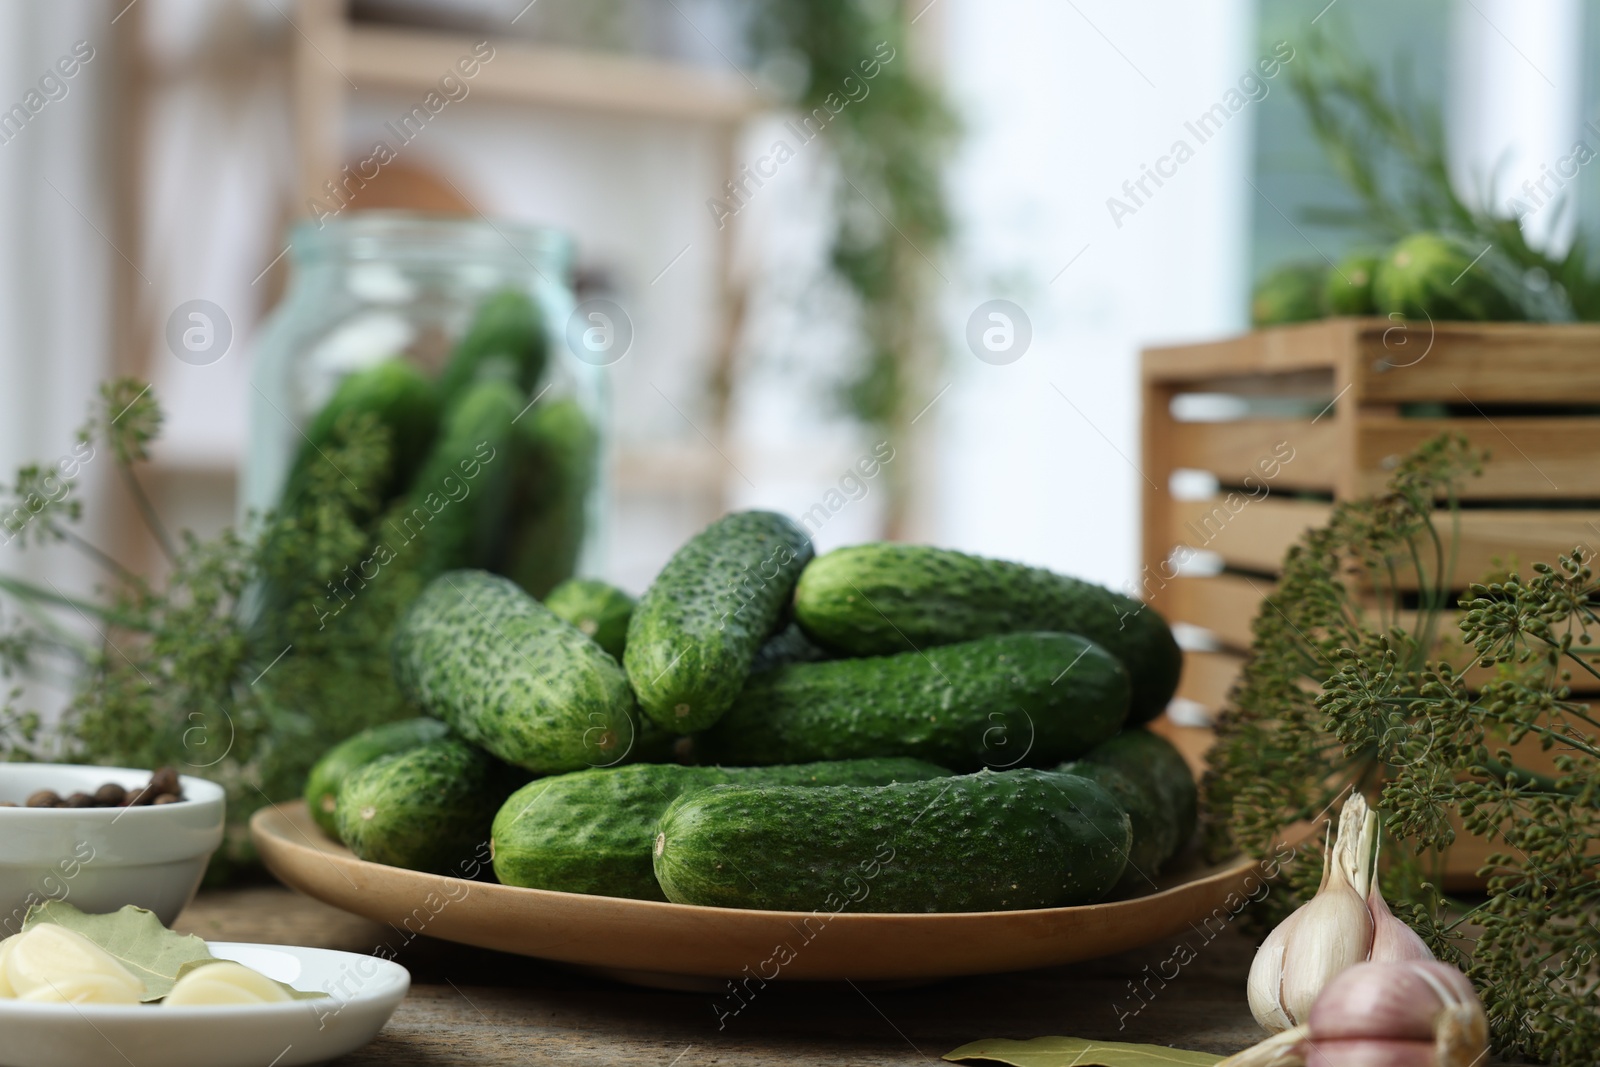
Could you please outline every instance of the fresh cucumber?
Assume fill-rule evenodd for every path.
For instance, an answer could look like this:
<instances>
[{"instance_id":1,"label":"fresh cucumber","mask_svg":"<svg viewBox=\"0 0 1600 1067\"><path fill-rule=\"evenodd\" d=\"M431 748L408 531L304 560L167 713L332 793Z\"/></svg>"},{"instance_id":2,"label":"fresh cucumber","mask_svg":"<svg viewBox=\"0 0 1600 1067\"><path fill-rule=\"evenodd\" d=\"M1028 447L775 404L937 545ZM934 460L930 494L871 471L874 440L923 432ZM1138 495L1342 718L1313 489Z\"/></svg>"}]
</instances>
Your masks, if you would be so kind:
<instances>
[{"instance_id":1,"label":"fresh cucumber","mask_svg":"<svg viewBox=\"0 0 1600 1067\"><path fill-rule=\"evenodd\" d=\"M820 662L831 658L828 652L810 640L796 623L791 622L766 641L759 650L751 666L752 676L777 667L800 663Z\"/></svg>"},{"instance_id":2,"label":"fresh cucumber","mask_svg":"<svg viewBox=\"0 0 1600 1067\"><path fill-rule=\"evenodd\" d=\"M752 677L722 720L692 741L696 759L739 764L762 764L889 755L916 757L964 772L982 767L1044 766L1084 753L1114 735L1127 717L1129 681L1123 666L1100 646L1074 634L1017 632L888 656L788 665Z\"/></svg>"},{"instance_id":3,"label":"fresh cucumber","mask_svg":"<svg viewBox=\"0 0 1600 1067\"><path fill-rule=\"evenodd\" d=\"M537 302L525 291L507 288L491 295L480 306L466 332L457 343L439 379L438 392L445 404L454 401L476 380L496 376L512 382L524 397L530 395L544 373L548 355L548 342L543 315Z\"/></svg>"},{"instance_id":4,"label":"fresh cucumber","mask_svg":"<svg viewBox=\"0 0 1600 1067\"><path fill-rule=\"evenodd\" d=\"M354 372L342 380L331 397L306 426L280 498L279 512L289 513L317 503L307 498L310 469L329 463L325 453L342 419L357 413L372 413L389 432L391 454L390 475L375 497L381 502L389 499L409 484L430 448L439 424L440 404L432 383L411 363L395 357Z\"/></svg>"},{"instance_id":5,"label":"fresh cucumber","mask_svg":"<svg viewBox=\"0 0 1600 1067\"><path fill-rule=\"evenodd\" d=\"M394 651L396 678L403 692L430 714L445 721L462 736L509 763L543 774L609 765L625 757L638 733L633 698L621 667L595 643L506 578L481 571L451 571L433 580L402 617L396 633Z\"/></svg>"},{"instance_id":6,"label":"fresh cucumber","mask_svg":"<svg viewBox=\"0 0 1600 1067\"><path fill-rule=\"evenodd\" d=\"M484 565L505 528L513 464L507 449L514 421L524 403L513 386L502 380L491 378L471 383L446 410L439 437L409 489L378 525L377 536L413 568L423 584L447 570Z\"/></svg>"},{"instance_id":7,"label":"fresh cucumber","mask_svg":"<svg viewBox=\"0 0 1600 1067\"><path fill-rule=\"evenodd\" d=\"M1130 840L1129 817L1106 790L1083 778L1033 768L870 787L716 786L681 796L663 814L653 848L654 872L668 900L678 903L805 912L835 912L847 907L864 912L987 911L1069 906L1100 900L1122 876Z\"/></svg>"},{"instance_id":8,"label":"fresh cucumber","mask_svg":"<svg viewBox=\"0 0 1600 1067\"><path fill-rule=\"evenodd\" d=\"M1178 749L1167 739L1147 729L1126 729L1086 754L1083 761L1114 767L1134 782L1152 791L1161 811L1167 814L1172 824L1171 831L1175 842L1173 854L1187 845L1196 831L1198 818L1198 789L1190 766Z\"/></svg>"},{"instance_id":9,"label":"fresh cucumber","mask_svg":"<svg viewBox=\"0 0 1600 1067\"><path fill-rule=\"evenodd\" d=\"M340 790L335 812L338 836L360 859L438 874L452 873L485 842L495 811L529 775L511 769L478 748L451 736L375 760L348 776Z\"/></svg>"},{"instance_id":10,"label":"fresh cucumber","mask_svg":"<svg viewBox=\"0 0 1600 1067\"><path fill-rule=\"evenodd\" d=\"M337 836L335 817L336 801L342 784L353 772L383 756L409 750L448 736L449 728L439 720L420 717L371 727L354 734L329 749L313 767L307 779L304 796L312 818L329 836Z\"/></svg>"},{"instance_id":11,"label":"fresh cucumber","mask_svg":"<svg viewBox=\"0 0 1600 1067\"><path fill-rule=\"evenodd\" d=\"M614 769L581 771L532 781L510 797L494 820L492 841L495 873L503 884L551 890L656 900L665 900L653 872L650 851L657 823L670 802L684 793L718 784L823 785L877 785L947 776L949 771L914 759L871 759L768 767L693 767L668 764L635 764Z\"/></svg>"},{"instance_id":12,"label":"fresh cucumber","mask_svg":"<svg viewBox=\"0 0 1600 1067\"><path fill-rule=\"evenodd\" d=\"M750 511L730 514L718 520L679 549L641 599L630 622L624 660L630 680L645 713L663 729L689 734L710 727L734 701L763 642L774 632L790 602L796 581L814 553L807 533L786 517L770 512Z\"/></svg>"},{"instance_id":13,"label":"fresh cucumber","mask_svg":"<svg viewBox=\"0 0 1600 1067\"><path fill-rule=\"evenodd\" d=\"M628 623L636 603L633 597L608 583L592 579L573 578L558 584L543 600L550 610L591 638L608 653L620 661L623 657Z\"/></svg>"},{"instance_id":14,"label":"fresh cucumber","mask_svg":"<svg viewBox=\"0 0 1600 1067\"><path fill-rule=\"evenodd\" d=\"M926 648L998 633L1045 630L1077 633L1096 642L1125 664L1133 684L1129 722L1139 724L1160 714L1176 689L1183 659L1169 628L1161 615L1138 601L1094 584L1034 567L925 546L879 543L842 548L825 554L805 569L795 594L795 619L820 644L855 657Z\"/></svg>"},{"instance_id":15,"label":"fresh cucumber","mask_svg":"<svg viewBox=\"0 0 1600 1067\"><path fill-rule=\"evenodd\" d=\"M1156 891L1155 876L1172 853L1174 844L1171 815L1162 809L1151 791L1113 767L1084 760L1063 763L1057 770L1090 780L1104 788L1128 813L1130 824L1130 842L1127 865L1115 889L1115 894L1121 898L1142 895Z\"/></svg>"},{"instance_id":16,"label":"fresh cucumber","mask_svg":"<svg viewBox=\"0 0 1600 1067\"><path fill-rule=\"evenodd\" d=\"M579 562L589 526L589 501L598 476L600 439L595 427L575 398L565 398L538 402L518 421L514 443L516 479L510 536L504 563L497 567L535 596L543 598L561 582L572 576Z\"/></svg>"}]
</instances>

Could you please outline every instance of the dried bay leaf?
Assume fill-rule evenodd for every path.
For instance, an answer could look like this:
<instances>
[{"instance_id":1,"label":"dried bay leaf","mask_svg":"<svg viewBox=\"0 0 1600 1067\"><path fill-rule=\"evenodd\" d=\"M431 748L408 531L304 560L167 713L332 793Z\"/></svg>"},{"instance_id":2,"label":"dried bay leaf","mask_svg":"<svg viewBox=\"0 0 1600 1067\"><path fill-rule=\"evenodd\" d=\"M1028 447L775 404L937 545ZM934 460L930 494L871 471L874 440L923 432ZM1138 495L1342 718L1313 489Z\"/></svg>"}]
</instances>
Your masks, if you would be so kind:
<instances>
[{"instance_id":1,"label":"dried bay leaf","mask_svg":"<svg viewBox=\"0 0 1600 1067\"><path fill-rule=\"evenodd\" d=\"M1211 1054L1146 1044L1133 1044L1064 1037L1044 1037L1029 1040L990 1039L971 1042L942 1057L950 1061L995 1060L1017 1067L1215 1067L1224 1057Z\"/></svg>"},{"instance_id":2,"label":"dried bay leaf","mask_svg":"<svg viewBox=\"0 0 1600 1067\"><path fill-rule=\"evenodd\" d=\"M113 913L95 915L85 913L64 901L48 901L31 907L23 924L23 932L43 924L57 924L85 936L117 959L145 985L144 1002L156 1001L166 996L183 967L195 960L214 960L202 938L177 933L166 928L152 912L129 905Z\"/></svg>"}]
</instances>

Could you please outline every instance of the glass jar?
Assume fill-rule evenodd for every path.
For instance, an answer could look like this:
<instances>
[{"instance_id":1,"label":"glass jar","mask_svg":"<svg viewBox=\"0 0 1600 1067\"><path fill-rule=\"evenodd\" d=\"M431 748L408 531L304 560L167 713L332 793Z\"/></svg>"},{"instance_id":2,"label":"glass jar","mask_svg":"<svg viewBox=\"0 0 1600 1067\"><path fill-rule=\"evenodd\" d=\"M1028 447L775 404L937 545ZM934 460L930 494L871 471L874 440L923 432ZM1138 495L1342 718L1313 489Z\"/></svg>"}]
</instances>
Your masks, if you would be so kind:
<instances>
[{"instance_id":1,"label":"glass jar","mask_svg":"<svg viewBox=\"0 0 1600 1067\"><path fill-rule=\"evenodd\" d=\"M555 231L506 222L375 211L297 225L290 236L291 282L284 298L264 324L254 351L249 447L242 489L243 527L287 506L297 472L313 449L321 449L334 411L348 405L352 375L398 371L390 361L400 360L432 384L435 424L406 467L402 443L394 446L400 470L384 491L384 506L410 505L406 492L425 499L429 486L406 486L405 479L428 469L430 443L441 447L465 384L497 374L524 398L510 433L524 443L546 424L584 427L588 436L566 457L568 475L581 468L585 475L560 489L519 484L542 476L519 445L501 462L515 467L507 505L492 513L501 529L476 531L477 554L452 560L454 565L487 567L511 575L538 597L573 572L593 573L597 566L601 449L605 434L603 380L598 366L572 357L562 337L573 308L570 241ZM483 348L481 311L507 302L522 315L515 321L538 340L504 359L482 359L475 374L462 374L474 345ZM383 536L410 530L391 510ZM456 507L442 485L437 500ZM457 506L456 521L469 509Z\"/></svg>"}]
</instances>

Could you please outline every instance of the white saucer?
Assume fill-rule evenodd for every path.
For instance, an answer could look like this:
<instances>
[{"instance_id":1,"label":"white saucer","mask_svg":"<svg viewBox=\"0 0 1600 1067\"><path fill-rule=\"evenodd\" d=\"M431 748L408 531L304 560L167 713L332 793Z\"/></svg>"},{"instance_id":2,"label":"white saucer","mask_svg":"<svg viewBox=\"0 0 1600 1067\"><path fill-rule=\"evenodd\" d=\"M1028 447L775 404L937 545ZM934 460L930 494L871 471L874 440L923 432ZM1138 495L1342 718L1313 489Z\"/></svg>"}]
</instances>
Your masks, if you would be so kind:
<instances>
[{"instance_id":1,"label":"white saucer","mask_svg":"<svg viewBox=\"0 0 1600 1067\"><path fill-rule=\"evenodd\" d=\"M0 998L0 1067L291 1067L328 1061L364 1046L376 1037L408 991L411 977L404 967L375 956L315 948L216 942L207 945L217 958L235 960L300 990L328 992L331 997L256 1006L190 1007L38 1004Z\"/></svg>"}]
</instances>

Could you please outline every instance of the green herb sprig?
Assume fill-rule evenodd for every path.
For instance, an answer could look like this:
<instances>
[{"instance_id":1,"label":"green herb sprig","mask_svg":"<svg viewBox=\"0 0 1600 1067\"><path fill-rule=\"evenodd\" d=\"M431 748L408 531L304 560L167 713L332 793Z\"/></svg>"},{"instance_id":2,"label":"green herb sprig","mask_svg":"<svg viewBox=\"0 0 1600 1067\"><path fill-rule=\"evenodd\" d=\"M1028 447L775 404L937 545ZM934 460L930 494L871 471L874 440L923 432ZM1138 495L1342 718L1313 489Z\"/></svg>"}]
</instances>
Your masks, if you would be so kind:
<instances>
[{"instance_id":1,"label":"green herb sprig","mask_svg":"<svg viewBox=\"0 0 1600 1067\"><path fill-rule=\"evenodd\" d=\"M1238 849L1265 855L1285 828L1320 817L1349 789L1370 797L1384 818L1385 893L1440 957L1464 965L1486 1002L1496 1049L1503 1056L1575 1063L1600 1045L1600 927L1600 724L1567 687L1575 670L1599 679L1590 630L1600 619L1600 589L1582 546L1553 565L1535 564L1528 579L1509 574L1467 588L1453 634L1444 632L1455 536L1435 526L1441 501L1455 526L1457 484L1481 467L1481 458L1457 435L1430 441L1399 465L1385 495L1336 505L1326 527L1306 533L1285 558L1281 580L1254 620L1252 651L1219 726L1205 782L1208 848L1217 857ZM1458 826L1499 846L1486 863L1487 897L1477 902L1450 900L1435 888ZM1322 847L1313 836L1287 875L1285 891L1267 898L1266 919L1280 917L1316 890ZM1530 737L1553 755L1554 775L1519 766L1510 748ZM1488 680L1467 685L1468 669L1492 671ZM1418 588L1414 605L1403 594L1408 574Z\"/></svg>"},{"instance_id":2,"label":"green herb sprig","mask_svg":"<svg viewBox=\"0 0 1600 1067\"><path fill-rule=\"evenodd\" d=\"M244 827L250 814L264 804L297 797L310 763L329 745L357 730L407 714L380 649L396 611L416 591L408 574L380 575L334 621L326 622L331 584L370 545L371 492L360 487L384 484L391 453L388 431L367 412L345 418L324 450L328 463L313 470L316 506L291 517L261 516L248 536L229 530L205 541L186 531L174 539L161 526L137 475L162 424L160 406L144 384L123 378L106 384L80 438L105 450L170 560L162 582L151 584L88 541L76 527L81 514L72 478L41 498L38 467L21 471L6 513L26 517L27 544L64 542L78 548L107 574L95 597L79 599L16 577L0 576L0 589L20 618L0 635L0 677L34 678L52 663L65 666L73 692L59 731L41 730L39 716L8 701L0 711L0 759L64 759L151 767L169 764L220 782L228 790L229 839L213 866L213 878L224 878L253 857ZM290 591L283 609L265 620L257 606L267 581ZM93 640L84 643L79 622L92 628Z\"/></svg>"}]
</instances>

